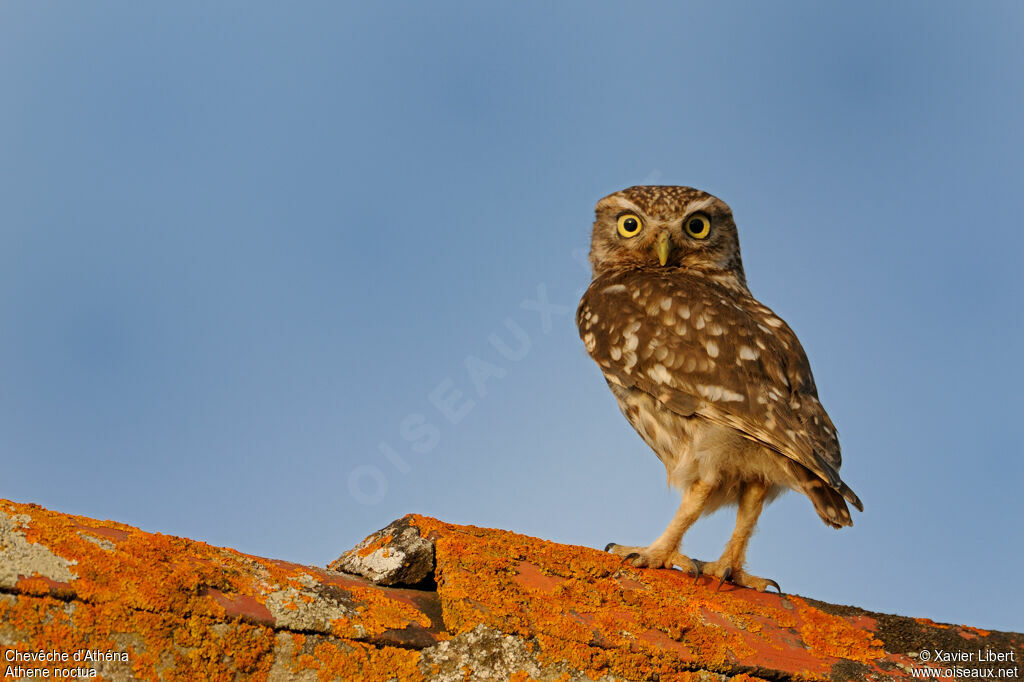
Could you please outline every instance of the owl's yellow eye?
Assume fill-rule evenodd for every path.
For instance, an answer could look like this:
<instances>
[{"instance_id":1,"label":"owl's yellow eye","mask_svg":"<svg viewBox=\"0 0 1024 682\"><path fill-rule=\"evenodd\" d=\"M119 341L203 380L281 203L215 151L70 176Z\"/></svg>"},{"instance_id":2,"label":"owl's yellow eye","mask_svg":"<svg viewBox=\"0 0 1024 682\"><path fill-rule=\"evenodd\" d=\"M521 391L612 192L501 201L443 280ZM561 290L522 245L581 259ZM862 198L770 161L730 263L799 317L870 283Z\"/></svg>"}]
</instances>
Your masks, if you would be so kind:
<instances>
[{"instance_id":1,"label":"owl's yellow eye","mask_svg":"<svg viewBox=\"0 0 1024 682\"><path fill-rule=\"evenodd\" d=\"M642 222L639 217L630 213L620 215L617 221L617 228L619 235L625 238L630 238L635 236L642 230Z\"/></svg>"},{"instance_id":2,"label":"owl's yellow eye","mask_svg":"<svg viewBox=\"0 0 1024 682\"><path fill-rule=\"evenodd\" d=\"M706 239L710 233L711 227L710 219L704 214L699 213L692 216L686 220L684 228L686 233L691 237L697 239Z\"/></svg>"}]
</instances>

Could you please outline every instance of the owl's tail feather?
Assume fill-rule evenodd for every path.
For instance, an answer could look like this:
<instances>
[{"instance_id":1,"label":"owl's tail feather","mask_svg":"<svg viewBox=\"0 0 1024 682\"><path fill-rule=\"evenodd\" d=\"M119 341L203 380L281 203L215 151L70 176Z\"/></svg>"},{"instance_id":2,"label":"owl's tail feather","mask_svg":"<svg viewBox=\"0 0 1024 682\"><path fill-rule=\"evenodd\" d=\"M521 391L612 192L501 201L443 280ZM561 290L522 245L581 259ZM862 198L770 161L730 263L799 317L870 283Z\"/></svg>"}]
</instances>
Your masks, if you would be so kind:
<instances>
[{"instance_id":1,"label":"owl's tail feather","mask_svg":"<svg viewBox=\"0 0 1024 682\"><path fill-rule=\"evenodd\" d=\"M824 481L801 465L795 463L790 468L796 479L800 490L810 499L819 515L826 525L835 528L854 525L843 493L831 487ZM861 508L858 497L845 485L841 483L841 488L848 492L854 498L850 502Z\"/></svg>"},{"instance_id":2,"label":"owl's tail feather","mask_svg":"<svg viewBox=\"0 0 1024 682\"><path fill-rule=\"evenodd\" d=\"M844 482L840 481L837 490L844 498L860 511L863 512L864 510L863 504L860 499Z\"/></svg>"}]
</instances>

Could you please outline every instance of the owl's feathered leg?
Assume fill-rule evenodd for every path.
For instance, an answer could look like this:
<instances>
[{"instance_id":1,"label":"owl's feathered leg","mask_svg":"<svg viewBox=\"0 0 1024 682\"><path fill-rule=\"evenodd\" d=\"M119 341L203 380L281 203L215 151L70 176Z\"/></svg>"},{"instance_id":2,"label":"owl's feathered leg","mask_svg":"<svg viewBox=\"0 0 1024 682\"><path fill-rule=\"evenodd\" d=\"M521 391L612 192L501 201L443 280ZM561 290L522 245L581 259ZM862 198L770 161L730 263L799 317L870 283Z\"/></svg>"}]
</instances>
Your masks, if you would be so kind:
<instances>
[{"instance_id":1,"label":"owl's feathered leg","mask_svg":"<svg viewBox=\"0 0 1024 682\"><path fill-rule=\"evenodd\" d=\"M636 567L667 568L677 565L683 568L698 567L695 562L678 551L681 540L685 533L701 515L714 486L698 480L686 492L672 520L660 537L647 547L626 546L610 543L605 550L623 557Z\"/></svg>"},{"instance_id":2,"label":"owl's feathered leg","mask_svg":"<svg viewBox=\"0 0 1024 682\"><path fill-rule=\"evenodd\" d=\"M781 593L779 585L773 580L750 575L743 570L747 545L762 510L769 486L762 481L749 481L744 483L740 493L736 526L720 558L701 567L701 573L719 578L720 582L727 580L735 584L755 589L760 592L765 591L769 585Z\"/></svg>"}]
</instances>

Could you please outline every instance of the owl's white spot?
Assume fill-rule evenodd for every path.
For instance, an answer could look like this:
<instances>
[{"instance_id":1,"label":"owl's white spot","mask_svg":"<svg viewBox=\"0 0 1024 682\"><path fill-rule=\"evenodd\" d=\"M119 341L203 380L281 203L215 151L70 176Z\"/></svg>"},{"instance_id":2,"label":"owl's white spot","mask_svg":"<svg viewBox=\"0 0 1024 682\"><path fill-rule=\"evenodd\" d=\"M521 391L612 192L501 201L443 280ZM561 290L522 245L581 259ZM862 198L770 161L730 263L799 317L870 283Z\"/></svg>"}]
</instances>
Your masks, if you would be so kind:
<instances>
[{"instance_id":1,"label":"owl's white spot","mask_svg":"<svg viewBox=\"0 0 1024 682\"><path fill-rule=\"evenodd\" d=\"M759 394L756 398L756 401L758 404L765 405L767 404L767 401L764 396Z\"/></svg>"},{"instance_id":2,"label":"owl's white spot","mask_svg":"<svg viewBox=\"0 0 1024 682\"><path fill-rule=\"evenodd\" d=\"M623 293L627 291L627 287L623 284L614 284L604 288L601 292L607 294L618 293ZM633 294L637 295L638 291Z\"/></svg>"},{"instance_id":3,"label":"owl's white spot","mask_svg":"<svg viewBox=\"0 0 1024 682\"><path fill-rule=\"evenodd\" d=\"M676 334L680 336L685 336L687 332L687 327L684 323L680 322L675 328Z\"/></svg>"},{"instance_id":4,"label":"owl's white spot","mask_svg":"<svg viewBox=\"0 0 1024 682\"><path fill-rule=\"evenodd\" d=\"M599 322L599 315L595 313L591 316L588 312L588 320L593 324Z\"/></svg>"},{"instance_id":5,"label":"owl's white spot","mask_svg":"<svg viewBox=\"0 0 1024 682\"><path fill-rule=\"evenodd\" d=\"M641 321L635 320L624 329L624 334L635 334L635 332L639 330L642 325Z\"/></svg>"},{"instance_id":6,"label":"owl's white spot","mask_svg":"<svg viewBox=\"0 0 1024 682\"><path fill-rule=\"evenodd\" d=\"M789 404L791 409L794 410L799 410L801 406L801 404L796 398L792 398L794 399L791 399Z\"/></svg>"},{"instance_id":7,"label":"owl's white spot","mask_svg":"<svg viewBox=\"0 0 1024 682\"><path fill-rule=\"evenodd\" d=\"M708 326L708 333L714 336L719 336L723 334L724 330L722 326L717 323L712 322Z\"/></svg>"},{"instance_id":8,"label":"owl's white spot","mask_svg":"<svg viewBox=\"0 0 1024 682\"><path fill-rule=\"evenodd\" d=\"M709 385L698 384L697 388L702 397L715 401L719 400L724 389L720 386L715 385L707 386Z\"/></svg>"},{"instance_id":9,"label":"owl's white spot","mask_svg":"<svg viewBox=\"0 0 1024 682\"><path fill-rule=\"evenodd\" d=\"M631 370L631 368L635 366L637 362L637 353L630 351L626 351L623 353L624 361L624 367L628 374Z\"/></svg>"},{"instance_id":10,"label":"owl's white spot","mask_svg":"<svg viewBox=\"0 0 1024 682\"><path fill-rule=\"evenodd\" d=\"M715 358L719 355L719 348L716 342L710 340L704 343L707 352L710 357Z\"/></svg>"},{"instance_id":11,"label":"owl's white spot","mask_svg":"<svg viewBox=\"0 0 1024 682\"><path fill-rule=\"evenodd\" d=\"M827 515L830 517L834 517L837 515L837 511L835 507L831 505L825 507L826 516Z\"/></svg>"},{"instance_id":12,"label":"owl's white spot","mask_svg":"<svg viewBox=\"0 0 1024 682\"><path fill-rule=\"evenodd\" d=\"M670 383L672 377L669 372L662 364L658 363L653 366L647 373L651 379L660 383Z\"/></svg>"},{"instance_id":13,"label":"owl's white spot","mask_svg":"<svg viewBox=\"0 0 1024 682\"><path fill-rule=\"evenodd\" d=\"M606 380L617 385L622 386L622 383L614 374L606 373L604 375Z\"/></svg>"},{"instance_id":14,"label":"owl's white spot","mask_svg":"<svg viewBox=\"0 0 1024 682\"><path fill-rule=\"evenodd\" d=\"M704 314L699 315L693 323L694 327L699 330L704 329L706 322L706 318Z\"/></svg>"},{"instance_id":15,"label":"owl's white spot","mask_svg":"<svg viewBox=\"0 0 1024 682\"><path fill-rule=\"evenodd\" d=\"M759 338L758 338L754 340L756 344L761 350L766 350L766 346L764 342Z\"/></svg>"},{"instance_id":16,"label":"owl's white spot","mask_svg":"<svg viewBox=\"0 0 1024 682\"><path fill-rule=\"evenodd\" d=\"M677 314L684 319L689 319L691 314L690 309L688 305L682 304L677 307Z\"/></svg>"},{"instance_id":17,"label":"owl's white spot","mask_svg":"<svg viewBox=\"0 0 1024 682\"><path fill-rule=\"evenodd\" d=\"M711 401L738 402L745 400L745 396L741 394L717 385L706 385L698 384L697 389L701 396Z\"/></svg>"},{"instance_id":18,"label":"owl's white spot","mask_svg":"<svg viewBox=\"0 0 1024 682\"><path fill-rule=\"evenodd\" d=\"M672 299L667 296L660 301L660 306L662 310L667 311L671 308L672 304Z\"/></svg>"},{"instance_id":19,"label":"owl's white spot","mask_svg":"<svg viewBox=\"0 0 1024 682\"><path fill-rule=\"evenodd\" d=\"M782 326L783 324L782 320L776 317L772 316L767 316L765 322L772 327L778 328Z\"/></svg>"},{"instance_id":20,"label":"owl's white spot","mask_svg":"<svg viewBox=\"0 0 1024 682\"><path fill-rule=\"evenodd\" d=\"M696 369L697 363L697 359L693 356L687 357L683 366L683 370L688 373L692 372Z\"/></svg>"},{"instance_id":21,"label":"owl's white spot","mask_svg":"<svg viewBox=\"0 0 1024 682\"><path fill-rule=\"evenodd\" d=\"M610 354L613 360L617 361L621 358L622 354L621 348L617 347L610 347Z\"/></svg>"},{"instance_id":22,"label":"owl's white spot","mask_svg":"<svg viewBox=\"0 0 1024 682\"><path fill-rule=\"evenodd\" d=\"M641 292L639 289L636 289L632 291L632 298L635 300L640 298Z\"/></svg>"},{"instance_id":23,"label":"owl's white spot","mask_svg":"<svg viewBox=\"0 0 1024 682\"><path fill-rule=\"evenodd\" d=\"M764 325L759 323L757 325L759 329L768 334L772 334L772 330Z\"/></svg>"},{"instance_id":24,"label":"owl's white spot","mask_svg":"<svg viewBox=\"0 0 1024 682\"><path fill-rule=\"evenodd\" d=\"M584 336L583 340L586 348L588 352L593 352L596 346L596 340L593 333L587 332Z\"/></svg>"},{"instance_id":25,"label":"owl's white spot","mask_svg":"<svg viewBox=\"0 0 1024 682\"><path fill-rule=\"evenodd\" d=\"M657 346L655 349L653 354L656 361L661 362L665 361L669 354L668 348L664 346Z\"/></svg>"},{"instance_id":26,"label":"owl's white spot","mask_svg":"<svg viewBox=\"0 0 1024 682\"><path fill-rule=\"evenodd\" d=\"M745 360L756 360L759 356L759 352L745 345L741 345L739 348L739 358Z\"/></svg>"},{"instance_id":27,"label":"owl's white spot","mask_svg":"<svg viewBox=\"0 0 1024 682\"><path fill-rule=\"evenodd\" d=\"M628 333L624 335L623 351L635 351L637 348L639 343L639 339L637 335Z\"/></svg>"},{"instance_id":28,"label":"owl's white spot","mask_svg":"<svg viewBox=\"0 0 1024 682\"><path fill-rule=\"evenodd\" d=\"M662 325L666 327L672 327L677 324L677 319L671 314L666 314L662 319Z\"/></svg>"}]
</instances>

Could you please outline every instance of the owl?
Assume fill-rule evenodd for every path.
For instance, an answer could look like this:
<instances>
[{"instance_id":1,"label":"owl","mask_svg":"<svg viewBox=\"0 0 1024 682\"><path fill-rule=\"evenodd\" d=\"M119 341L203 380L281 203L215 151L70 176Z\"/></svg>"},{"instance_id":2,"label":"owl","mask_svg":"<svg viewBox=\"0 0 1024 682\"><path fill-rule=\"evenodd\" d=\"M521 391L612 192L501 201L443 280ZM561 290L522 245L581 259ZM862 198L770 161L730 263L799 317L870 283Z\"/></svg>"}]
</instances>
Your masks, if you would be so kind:
<instances>
[{"instance_id":1,"label":"owl","mask_svg":"<svg viewBox=\"0 0 1024 682\"><path fill-rule=\"evenodd\" d=\"M769 585L781 592L777 582L745 572L746 545L765 505L790 488L807 496L826 525L836 528L853 525L847 502L863 512L862 502L838 475L841 457L837 431L820 401L805 352L791 328L749 292L742 264L736 226L729 205L702 190L675 186L634 186L603 198L597 203L590 255L594 276L578 307L576 321L587 352L597 363L626 418L665 466L669 484L682 492L682 501L665 531L647 547L610 544L605 548L637 567L669 568L674 565L738 585L764 591ZM720 558L712 562L695 561L680 552L681 538L696 520L725 505L737 505L736 525Z\"/></svg>"}]
</instances>

